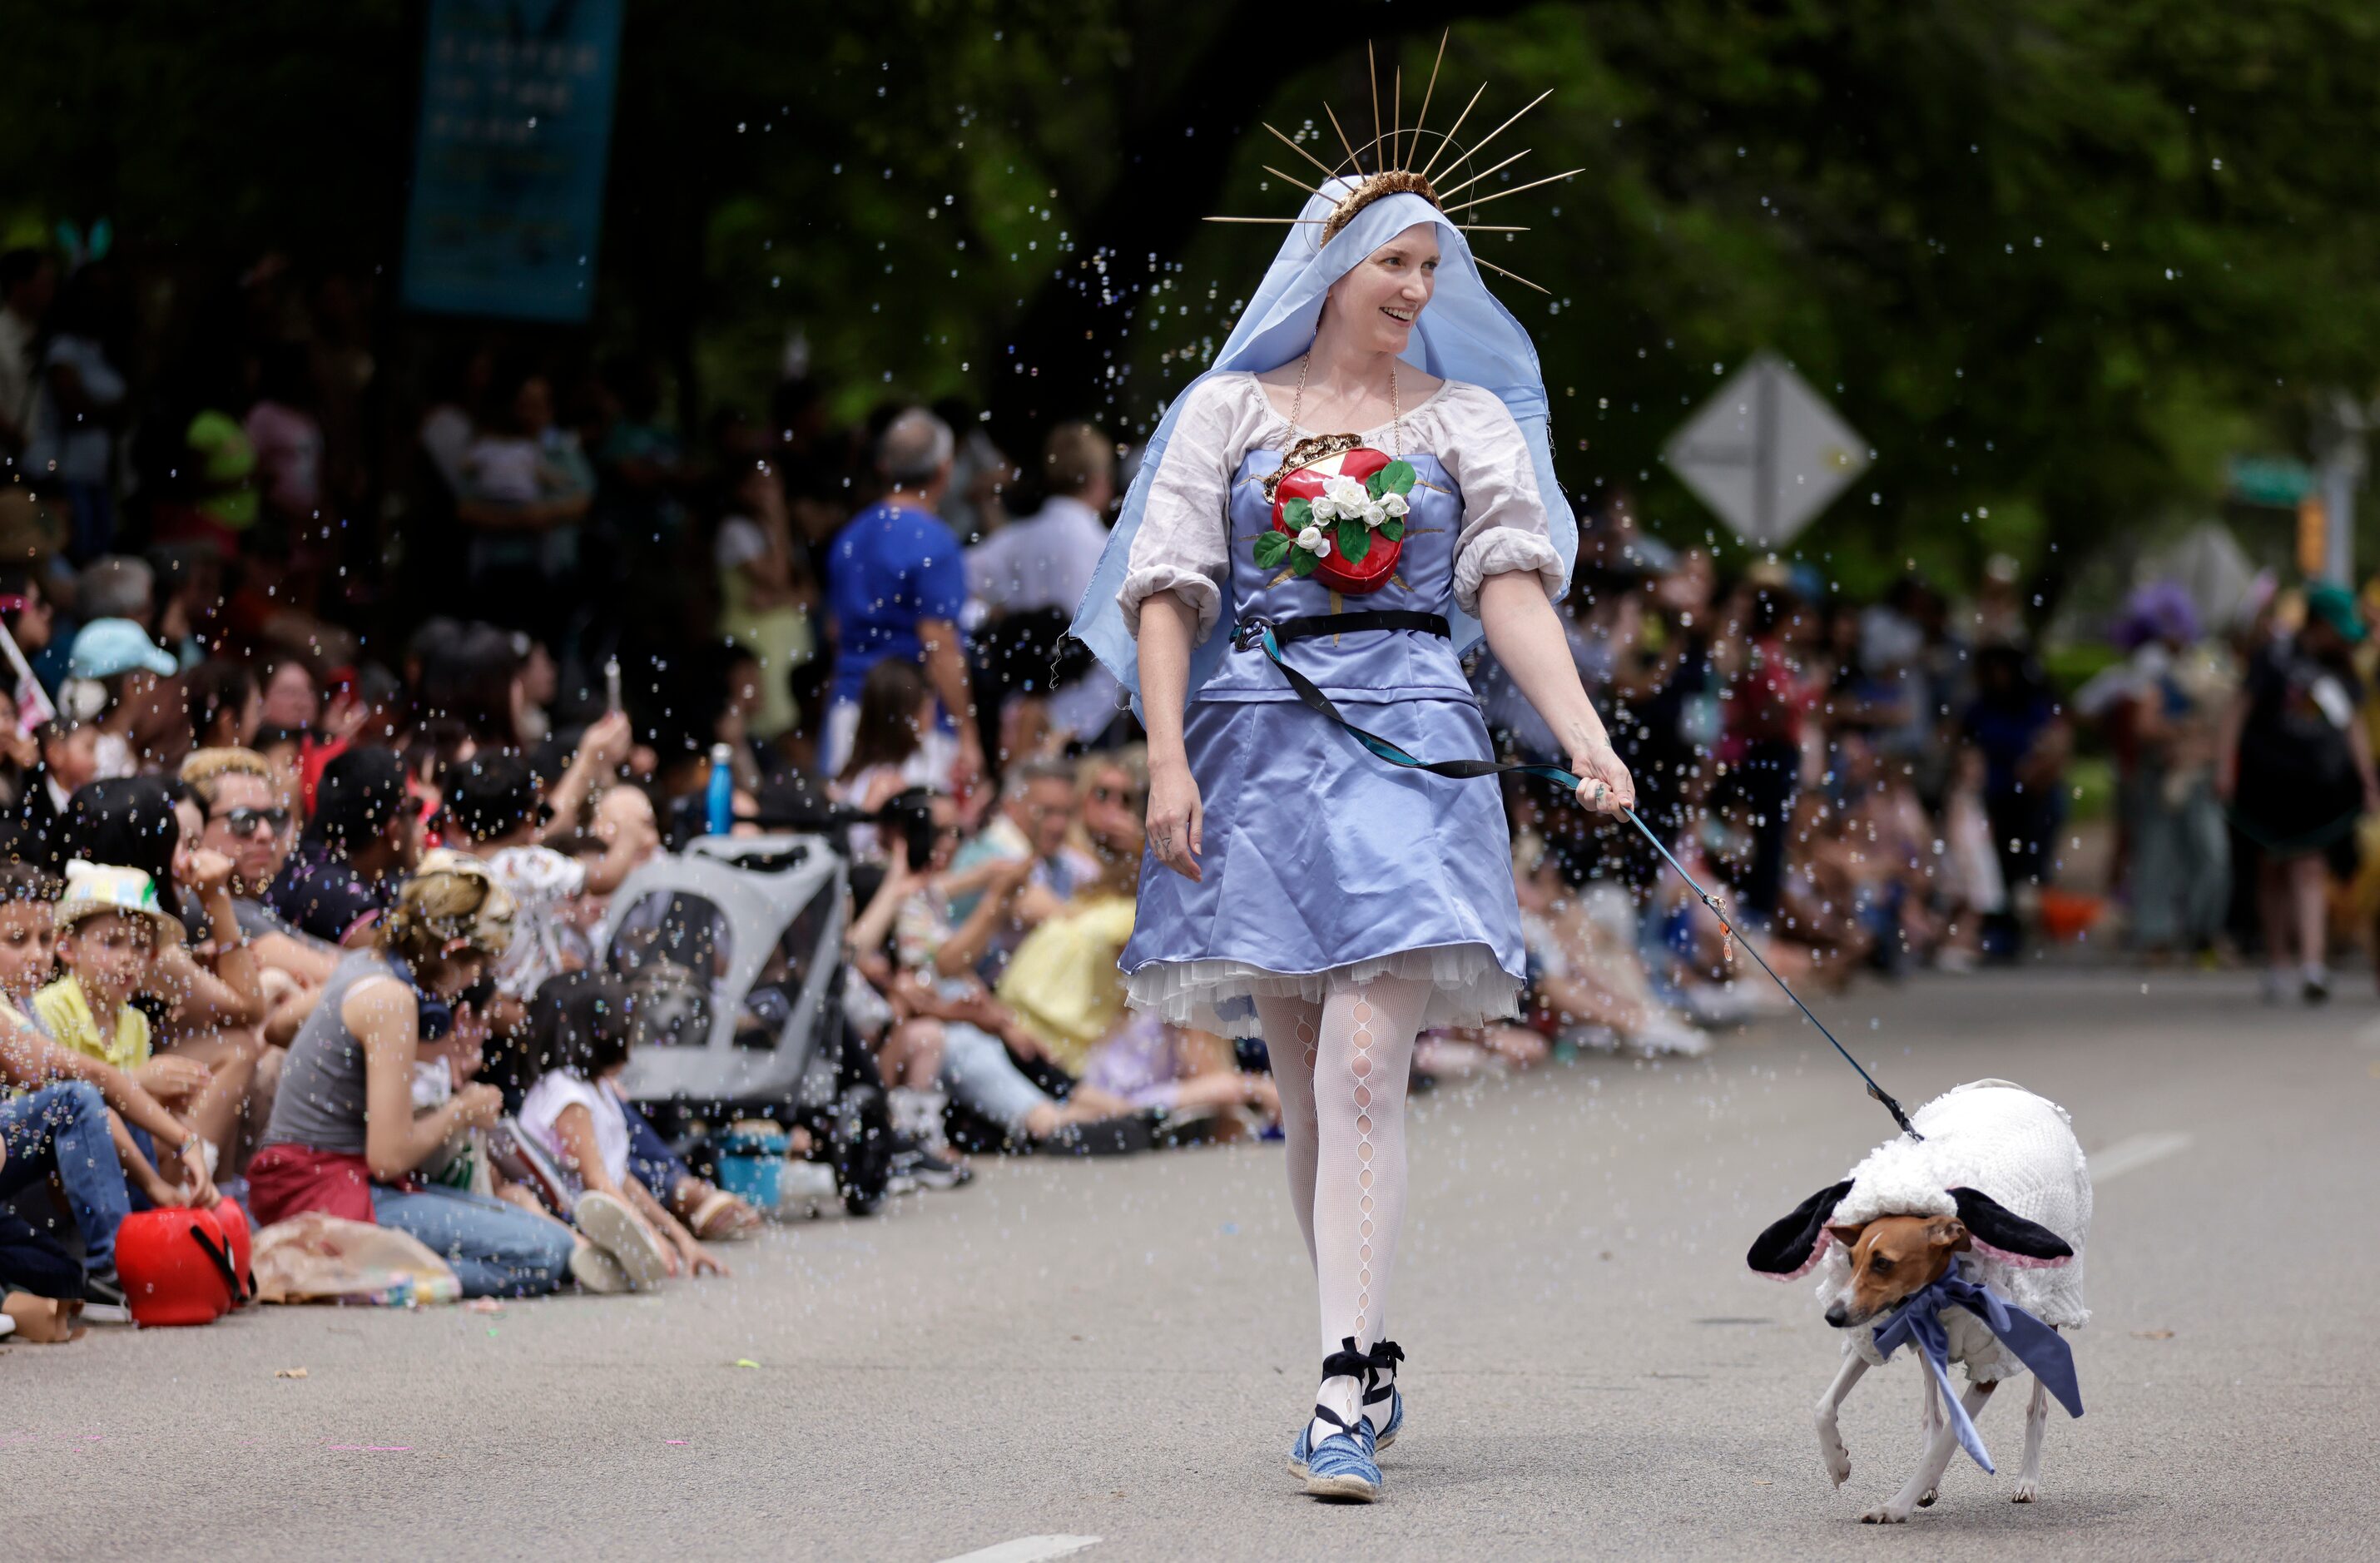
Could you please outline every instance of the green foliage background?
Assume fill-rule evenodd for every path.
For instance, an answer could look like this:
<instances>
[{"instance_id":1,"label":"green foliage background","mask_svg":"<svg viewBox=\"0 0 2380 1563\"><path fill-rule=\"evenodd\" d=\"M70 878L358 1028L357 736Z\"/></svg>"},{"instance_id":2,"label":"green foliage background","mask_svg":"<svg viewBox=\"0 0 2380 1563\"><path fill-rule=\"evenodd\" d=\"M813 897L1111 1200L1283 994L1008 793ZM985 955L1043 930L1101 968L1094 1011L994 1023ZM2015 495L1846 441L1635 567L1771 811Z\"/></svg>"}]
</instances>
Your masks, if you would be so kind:
<instances>
[{"instance_id":1,"label":"green foliage background","mask_svg":"<svg viewBox=\"0 0 2380 1563\"><path fill-rule=\"evenodd\" d=\"M1555 96L1499 144L1533 154L1490 184L1580 166L1582 175L1493 208L1534 233L1480 236L1481 252L1553 290L1499 289L1537 338L1555 400L1558 457L1574 491L1622 482L1673 538L1709 524L1658 465L1660 442L1747 353L1773 347L1829 394L1879 453L1874 468L1803 540L1852 588L1876 586L1909 561L1954 576L1997 547L2042 564L2213 501L2230 450L2299 450L2316 395L2369 389L2379 319L2380 9L2358 0L2286 0L2250 8L2168 0L1701 0L1295 6L1139 0L889 0L874 6L631 0L594 337L669 361L692 415L724 401L760 406L795 328L847 415L891 393L967 395L1012 439L1081 411L1136 430L1213 350L1278 231L1202 225L1208 212L1285 214L1298 196L1259 168L1288 157L1258 122L1309 135L1327 96L1351 127L1368 123L1364 41L1416 99L1442 25L1456 24L1431 118L1440 127L1482 80L1473 136L1548 87ZM16 235L107 214L128 250L172 276L232 266L269 246L368 272L397 258L423 7L387 0L212 6L175 0L0 6L0 220Z\"/></svg>"}]
</instances>

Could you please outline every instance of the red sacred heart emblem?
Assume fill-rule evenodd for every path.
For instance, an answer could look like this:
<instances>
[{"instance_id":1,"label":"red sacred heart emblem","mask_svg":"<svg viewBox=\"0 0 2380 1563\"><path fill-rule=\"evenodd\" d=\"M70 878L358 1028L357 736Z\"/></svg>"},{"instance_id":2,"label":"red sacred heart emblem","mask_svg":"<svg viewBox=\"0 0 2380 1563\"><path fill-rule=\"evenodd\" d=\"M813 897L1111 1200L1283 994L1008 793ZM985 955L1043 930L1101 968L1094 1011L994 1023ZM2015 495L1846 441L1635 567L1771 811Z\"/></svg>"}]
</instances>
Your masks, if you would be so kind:
<instances>
[{"instance_id":1,"label":"red sacred heart emblem","mask_svg":"<svg viewBox=\"0 0 2380 1563\"><path fill-rule=\"evenodd\" d=\"M1368 447L1355 447L1300 467L1276 484L1271 531L1257 539L1254 556L1260 569L1284 568L1296 578L1312 578L1342 594L1368 594L1387 584L1395 573L1404 530L1407 496L1417 476L1410 464Z\"/></svg>"}]
</instances>

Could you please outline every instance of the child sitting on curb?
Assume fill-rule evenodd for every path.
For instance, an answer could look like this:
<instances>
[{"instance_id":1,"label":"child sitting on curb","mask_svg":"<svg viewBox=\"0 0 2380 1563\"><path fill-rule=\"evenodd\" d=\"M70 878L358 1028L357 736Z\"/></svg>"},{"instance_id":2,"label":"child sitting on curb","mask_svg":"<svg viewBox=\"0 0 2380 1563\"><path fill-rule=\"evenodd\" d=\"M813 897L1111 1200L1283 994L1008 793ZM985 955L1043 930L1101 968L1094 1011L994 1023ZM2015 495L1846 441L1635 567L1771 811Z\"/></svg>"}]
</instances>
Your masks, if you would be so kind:
<instances>
[{"instance_id":1,"label":"child sitting on curb","mask_svg":"<svg viewBox=\"0 0 2380 1563\"><path fill-rule=\"evenodd\" d=\"M132 1076L103 1060L55 1044L27 1024L16 1006L29 1000L50 978L55 915L50 901L56 882L29 865L0 866L0 1201L54 1177L65 1191L85 1249L79 1269L52 1232L0 1207L0 1290L18 1289L63 1302L88 1302L100 1309L120 1309L125 1302L113 1267L115 1229L130 1208L128 1181L155 1205L212 1206L216 1201L201 1140ZM124 1133L127 1121L176 1153L164 1159L171 1178L161 1176ZM114 1157L99 1149L112 1141Z\"/></svg>"},{"instance_id":2,"label":"child sitting on curb","mask_svg":"<svg viewBox=\"0 0 2380 1563\"><path fill-rule=\"evenodd\" d=\"M33 994L27 1012L35 1028L61 1048L128 1074L161 1103L181 1114L198 1098L213 1076L207 1065L181 1056L155 1056L150 1021L130 1000L152 985L163 950L181 943L181 924L159 906L154 880L139 869L75 861L68 865L66 890L55 907L55 953L63 975ZM121 1137L117 1142L136 1183L150 1187L155 1168L136 1166L132 1157L153 1162L153 1149ZM200 1142L212 1175L214 1146ZM164 1155L179 1156L178 1148L167 1146Z\"/></svg>"},{"instance_id":3,"label":"child sitting on curb","mask_svg":"<svg viewBox=\"0 0 2380 1563\"><path fill-rule=\"evenodd\" d=\"M631 1033L623 985L593 974L573 973L549 978L536 992L530 1017L532 1053L545 1072L524 1097L519 1118L522 1130L580 1186L569 1214L579 1230L616 1262L630 1288L648 1290L665 1275L726 1273L725 1268L630 1171L631 1133L620 1099L609 1086L627 1064Z\"/></svg>"}]
</instances>

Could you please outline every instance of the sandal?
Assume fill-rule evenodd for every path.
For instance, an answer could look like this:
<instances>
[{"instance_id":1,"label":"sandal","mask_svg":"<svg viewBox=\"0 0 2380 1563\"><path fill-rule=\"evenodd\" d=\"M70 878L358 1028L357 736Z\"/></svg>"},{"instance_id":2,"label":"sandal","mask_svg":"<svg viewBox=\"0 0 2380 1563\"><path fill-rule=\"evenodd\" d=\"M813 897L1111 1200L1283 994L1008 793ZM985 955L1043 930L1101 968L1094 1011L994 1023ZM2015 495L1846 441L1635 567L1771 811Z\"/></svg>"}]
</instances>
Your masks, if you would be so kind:
<instances>
[{"instance_id":1,"label":"sandal","mask_svg":"<svg viewBox=\"0 0 2380 1563\"><path fill-rule=\"evenodd\" d=\"M766 1220L760 1211L731 1193L714 1188L697 1202L686 1218L687 1227L703 1242L745 1241L756 1235Z\"/></svg>"}]
</instances>

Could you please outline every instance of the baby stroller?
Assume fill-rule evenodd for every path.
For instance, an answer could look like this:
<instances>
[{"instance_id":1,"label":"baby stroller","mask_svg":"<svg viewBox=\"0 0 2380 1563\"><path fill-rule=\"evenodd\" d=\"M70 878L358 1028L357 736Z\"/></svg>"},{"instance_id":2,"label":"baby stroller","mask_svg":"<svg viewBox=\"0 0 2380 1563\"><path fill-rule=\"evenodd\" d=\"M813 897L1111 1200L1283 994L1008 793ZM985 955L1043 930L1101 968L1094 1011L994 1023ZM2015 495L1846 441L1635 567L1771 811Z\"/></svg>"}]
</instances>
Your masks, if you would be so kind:
<instances>
[{"instance_id":1,"label":"baby stroller","mask_svg":"<svg viewBox=\"0 0 2380 1563\"><path fill-rule=\"evenodd\" d=\"M638 1043L622 1084L665 1134L680 1139L690 1123L758 1117L806 1128L832 1163L845 1206L853 1215L872 1212L887 1191L893 1146L887 1104L871 1059L845 1026L841 1002L848 864L834 834L790 830L759 837L701 837L636 869L615 892L600 934L599 959L633 994Z\"/></svg>"}]
</instances>

